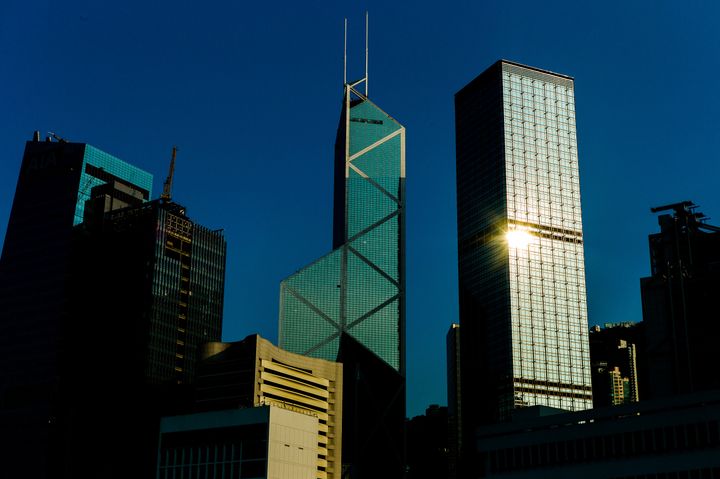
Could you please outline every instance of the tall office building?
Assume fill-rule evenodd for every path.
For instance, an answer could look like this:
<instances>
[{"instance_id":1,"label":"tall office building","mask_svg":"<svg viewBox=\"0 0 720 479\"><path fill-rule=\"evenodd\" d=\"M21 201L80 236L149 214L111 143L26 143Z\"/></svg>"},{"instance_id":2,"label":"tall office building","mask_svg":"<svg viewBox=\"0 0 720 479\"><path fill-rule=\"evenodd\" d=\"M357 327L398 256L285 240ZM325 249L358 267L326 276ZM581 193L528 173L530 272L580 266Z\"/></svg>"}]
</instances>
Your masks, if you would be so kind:
<instances>
[{"instance_id":1,"label":"tall office building","mask_svg":"<svg viewBox=\"0 0 720 479\"><path fill-rule=\"evenodd\" d=\"M73 292L69 295L73 313L72 332L74 348L67 356L72 367L65 387L70 427L66 442L68 450L65 454L72 477L154 477L159 421L162 415L177 412L184 385L192 384L201 344L221 338L226 244L221 231L213 231L191 220L184 207L167 199L137 203L138 192L127 186L113 182L93 188L85 207L85 221L74 230L74 265ZM103 448L110 448L125 458L120 465L103 459ZM113 416L102 421L109 409Z\"/></svg>"},{"instance_id":2,"label":"tall office building","mask_svg":"<svg viewBox=\"0 0 720 479\"><path fill-rule=\"evenodd\" d=\"M720 331L716 302L720 286L720 228L706 223L706 218L691 201L652 208L653 213L667 212L658 217L660 232L649 236L651 275L641 279L645 350L641 358L643 378L643 398L653 398L720 388L720 379L715 362L709 359L717 348Z\"/></svg>"},{"instance_id":3,"label":"tall office building","mask_svg":"<svg viewBox=\"0 0 720 479\"><path fill-rule=\"evenodd\" d=\"M3 464L3 475L10 477L47 477L61 472L66 416L60 406L62 383L68 370L67 355L72 338L69 329L75 319L69 312L68 296L72 288L70 279L73 273L73 227L82 221L85 202L93 186L112 181L131 187L139 194L138 202L146 201L151 195L152 175L122 161L87 144L47 140L41 141L37 132L33 141L27 141L0 260L0 431L0 460Z\"/></svg>"},{"instance_id":4,"label":"tall office building","mask_svg":"<svg viewBox=\"0 0 720 479\"><path fill-rule=\"evenodd\" d=\"M335 146L335 175L333 251L282 281L280 291L279 346L292 352L330 360L338 360L345 364L345 400L368 410L345 414L345 441L356 439L354 447L344 447L344 458L354 463L351 467L358 477L385 469L392 478L393 467L402 468L402 431L404 416L405 326L404 221L405 195L405 128L371 101L358 89L363 80L344 85L344 97ZM380 381L376 386L385 390L386 402L370 407L371 401L360 401L374 380ZM381 459L393 455L397 465L379 466ZM361 423L355 419L364 415L373 417L378 424Z\"/></svg>"},{"instance_id":5,"label":"tall office building","mask_svg":"<svg viewBox=\"0 0 720 479\"><path fill-rule=\"evenodd\" d=\"M455 97L456 117L460 316L462 330L463 406L464 434L472 434L476 424L509 419L516 408L539 405L575 411L592 407L590 366L574 98L573 78L501 59L459 91Z\"/></svg>"},{"instance_id":6,"label":"tall office building","mask_svg":"<svg viewBox=\"0 0 720 479\"><path fill-rule=\"evenodd\" d=\"M84 269L98 279L84 289L85 301L82 316L92 323L97 310L103 310L104 323L93 328L95 335L102 331L108 334L103 336L123 350L123 354L116 358L118 369L136 380L154 384L189 383L193 380L200 347L204 342L220 340L221 336L224 290L226 243L221 230L211 230L193 221L187 216L185 207L171 201L155 200L143 204L107 212L96 223L86 222L85 234L80 233L83 255L86 261ZM119 192L108 193L103 186L93 191L94 199L104 205ZM87 209L96 210L90 201Z\"/></svg>"},{"instance_id":7,"label":"tall office building","mask_svg":"<svg viewBox=\"0 0 720 479\"><path fill-rule=\"evenodd\" d=\"M347 84L335 148L335 190L333 251L281 282L279 345L289 351L330 360L337 359L341 333L349 334L400 373L404 375L404 227L405 129L355 88L354 84Z\"/></svg>"}]
</instances>

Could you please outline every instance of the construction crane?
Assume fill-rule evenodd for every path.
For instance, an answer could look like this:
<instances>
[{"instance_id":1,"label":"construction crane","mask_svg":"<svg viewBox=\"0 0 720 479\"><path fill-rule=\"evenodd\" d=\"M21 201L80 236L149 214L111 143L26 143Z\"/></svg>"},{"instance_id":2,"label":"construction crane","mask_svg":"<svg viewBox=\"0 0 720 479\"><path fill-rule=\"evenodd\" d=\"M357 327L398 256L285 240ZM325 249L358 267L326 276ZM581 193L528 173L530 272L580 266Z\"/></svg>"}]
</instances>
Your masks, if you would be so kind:
<instances>
[{"instance_id":1,"label":"construction crane","mask_svg":"<svg viewBox=\"0 0 720 479\"><path fill-rule=\"evenodd\" d=\"M173 178L175 166L176 155L177 151L177 147L173 146L172 152L172 156L168 176L164 184L163 191L161 195L161 199L169 202L171 199L171 194Z\"/></svg>"}]
</instances>

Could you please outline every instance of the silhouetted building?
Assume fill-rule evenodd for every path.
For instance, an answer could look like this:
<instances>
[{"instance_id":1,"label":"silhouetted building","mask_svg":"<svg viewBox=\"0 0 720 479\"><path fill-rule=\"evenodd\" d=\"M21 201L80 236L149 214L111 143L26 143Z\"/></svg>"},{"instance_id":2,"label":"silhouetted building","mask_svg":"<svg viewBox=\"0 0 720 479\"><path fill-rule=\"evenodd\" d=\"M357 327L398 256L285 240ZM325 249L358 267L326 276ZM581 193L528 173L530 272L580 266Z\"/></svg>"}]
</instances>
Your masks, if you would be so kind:
<instances>
[{"instance_id":1,"label":"silhouetted building","mask_svg":"<svg viewBox=\"0 0 720 479\"><path fill-rule=\"evenodd\" d=\"M590 349L592 369L593 393L593 399L594 407L602 407L640 401L638 370L638 346L640 335L640 325L633 323L608 323L602 328L595 326L590 329Z\"/></svg>"},{"instance_id":2,"label":"silhouetted building","mask_svg":"<svg viewBox=\"0 0 720 479\"><path fill-rule=\"evenodd\" d=\"M199 365L198 375L195 386L195 403L192 408L197 411L215 411L242 408L254 408L265 405L277 406L316 417L314 435L315 456L313 460L313 479L341 479L343 425L341 420L343 412L343 364L300 355L284 351L257 335L251 335L241 341L229 343L210 342L204 346L203 358ZM278 477L292 477L281 473Z\"/></svg>"},{"instance_id":3,"label":"silhouetted building","mask_svg":"<svg viewBox=\"0 0 720 479\"><path fill-rule=\"evenodd\" d=\"M198 479L313 479L317 478L315 463L318 449L317 436L318 418L312 415L287 409L276 405L269 405L254 408L226 410L168 417L161 419L159 461L156 478L161 479L191 478Z\"/></svg>"},{"instance_id":4,"label":"silhouetted building","mask_svg":"<svg viewBox=\"0 0 720 479\"><path fill-rule=\"evenodd\" d=\"M106 320L94 327L94 335L102 332L124 352L117 358L122 372L146 383L163 384L180 384L192 382L200 346L208 341L219 341L221 337L226 253L226 243L221 230L211 230L193 221L187 216L185 207L171 201L155 200L144 204L111 211L97 217L99 222L86 222L84 231L79 233L82 255L87 263L83 268L95 278L78 302L85 308L87 320L95 323L96 311L101 310ZM109 191L111 184L92 191L96 195L88 204L88 211L101 210L98 205L117 204L118 191Z\"/></svg>"},{"instance_id":5,"label":"silhouetted building","mask_svg":"<svg viewBox=\"0 0 720 479\"><path fill-rule=\"evenodd\" d=\"M672 213L659 215L660 232L649 236L651 267L651 277L641 278L641 286L646 347L642 360L647 362L647 377L643 377L643 395L652 398L696 391L720 388L720 377L713 357L720 338L720 324L718 320L717 299L720 292L720 228L707 224L703 214L695 211L696 207L691 201L651 209L654 213L668 211Z\"/></svg>"},{"instance_id":6,"label":"silhouetted building","mask_svg":"<svg viewBox=\"0 0 720 479\"><path fill-rule=\"evenodd\" d=\"M135 199L140 202L147 200L151 194L153 176L85 143L40 141L36 132L35 141L27 142L0 260L0 431L0 461L3 465L3 475L10 477L54 477L64 472L64 450L69 418L61 399L70 368L68 354L81 347L71 333L75 328L75 316L70 311L68 298L79 286L70 279L77 270L74 263L73 226L82 222L85 204L93 187L111 182L132 188L139 196Z\"/></svg>"},{"instance_id":7,"label":"silhouetted building","mask_svg":"<svg viewBox=\"0 0 720 479\"><path fill-rule=\"evenodd\" d=\"M66 394L71 414L67 456L72 463L72 477L154 477L156 469L158 428L161 415L181 412L194 377L201 344L221 339L226 243L221 231L212 231L192 221L187 215L184 206L160 199L133 206L134 191L113 183L94 188L86 207L86 221L75 230L75 292L70 295L74 317L73 335L76 347L69 356L73 366ZM125 459L118 464L106 460L102 450L109 446ZM108 409L114 411L109 421L100 420ZM131 206L111 210L126 203Z\"/></svg>"},{"instance_id":8,"label":"silhouetted building","mask_svg":"<svg viewBox=\"0 0 720 479\"><path fill-rule=\"evenodd\" d=\"M461 361L460 338L461 331L459 324L452 324L446 336L447 368L448 429L448 478L451 479L458 477L459 459L462 446L462 426Z\"/></svg>"},{"instance_id":9,"label":"silhouetted building","mask_svg":"<svg viewBox=\"0 0 720 479\"><path fill-rule=\"evenodd\" d=\"M407 445L407 479L435 479L448 477L449 442L448 437L448 408L432 405L426 409L425 415L417 416L409 420L406 425Z\"/></svg>"},{"instance_id":10,"label":"silhouetted building","mask_svg":"<svg viewBox=\"0 0 720 479\"><path fill-rule=\"evenodd\" d=\"M574 81L571 77L501 59L455 94L457 175L459 280L462 365L463 434L467 437L478 424L510 419L515 408L540 405L569 410L590 409L592 402L578 160L575 118Z\"/></svg>"},{"instance_id":11,"label":"silhouetted building","mask_svg":"<svg viewBox=\"0 0 720 479\"><path fill-rule=\"evenodd\" d=\"M344 431L354 431L344 436L343 454L352 478L401 477L403 465L403 434L405 395L405 240L404 236L405 198L405 128L371 101L359 89L362 81L344 84L344 98L335 146L335 181L333 251L282 281L280 289L279 346L299 354L343 362L345 369L345 401L357 404L359 409L346 408ZM383 390L385 405L371 414L359 398L372 396ZM350 360L369 360L368 364L349 364ZM373 385L372 371L378 371L378 383ZM344 340L347 345L344 358L341 351ZM351 374L362 374L362 381ZM352 441L357 436L368 440Z\"/></svg>"},{"instance_id":12,"label":"silhouetted building","mask_svg":"<svg viewBox=\"0 0 720 479\"><path fill-rule=\"evenodd\" d=\"M720 393L713 391L656 400L646 400L636 403L569 413L562 411L539 411L543 406L528 408L522 412L535 412L534 418L527 414L520 420L484 427L478 430L475 439L477 454L469 478L486 478L531 479L538 478L569 479L611 479L720 478Z\"/></svg>"}]
</instances>

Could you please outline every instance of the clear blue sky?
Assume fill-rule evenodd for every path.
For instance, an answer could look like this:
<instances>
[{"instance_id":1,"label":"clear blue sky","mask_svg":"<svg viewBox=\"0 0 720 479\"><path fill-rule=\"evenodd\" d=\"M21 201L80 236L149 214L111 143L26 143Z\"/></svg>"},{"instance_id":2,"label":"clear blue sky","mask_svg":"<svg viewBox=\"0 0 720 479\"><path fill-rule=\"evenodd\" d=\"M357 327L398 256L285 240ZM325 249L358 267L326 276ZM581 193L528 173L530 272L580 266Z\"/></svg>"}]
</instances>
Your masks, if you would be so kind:
<instances>
[{"instance_id":1,"label":"clear blue sky","mask_svg":"<svg viewBox=\"0 0 720 479\"><path fill-rule=\"evenodd\" d=\"M362 76L363 12L370 9L370 97L407 127L408 415L420 414L429 403L445 404L445 334L450 323L458 321L457 290L453 94L499 57L575 76L590 323L640 320L639 278L648 274L647 235L657 229L648 207L691 198L720 223L718 188L720 139L720 31L717 27L720 10L716 2L543 2L315 1L293 2L165 2L29 1L4 0L0 7L0 237L4 237L24 144L34 130L54 131L71 140L89 143L155 174L155 191L161 190L173 143L180 147L173 195L198 223L226 230L228 253L224 339L235 340L255 332L276 341L279 280L330 250L332 205L332 153L342 94L342 19L349 17L350 77Z\"/></svg>"}]
</instances>

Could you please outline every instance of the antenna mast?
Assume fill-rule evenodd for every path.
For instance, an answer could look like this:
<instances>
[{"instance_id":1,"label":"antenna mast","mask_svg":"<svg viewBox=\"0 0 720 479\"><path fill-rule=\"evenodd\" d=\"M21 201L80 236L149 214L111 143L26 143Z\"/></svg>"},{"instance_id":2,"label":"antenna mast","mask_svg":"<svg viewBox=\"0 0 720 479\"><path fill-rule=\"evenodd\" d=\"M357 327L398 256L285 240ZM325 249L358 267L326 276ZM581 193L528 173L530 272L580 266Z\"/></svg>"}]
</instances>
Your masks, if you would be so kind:
<instances>
[{"instance_id":1,"label":"antenna mast","mask_svg":"<svg viewBox=\"0 0 720 479\"><path fill-rule=\"evenodd\" d=\"M365 80L365 96L368 97L368 84L369 80L368 75L368 39L369 27L368 29L369 22L369 18L368 11L366 11L365 22Z\"/></svg>"},{"instance_id":2,"label":"antenna mast","mask_svg":"<svg viewBox=\"0 0 720 479\"><path fill-rule=\"evenodd\" d=\"M177 147L173 146L172 152L172 156L168 176L164 184L163 191L161 195L161 199L165 201L171 201L171 193L176 159Z\"/></svg>"},{"instance_id":3,"label":"antenna mast","mask_svg":"<svg viewBox=\"0 0 720 479\"><path fill-rule=\"evenodd\" d=\"M345 18L344 21L344 53L343 62L344 60L343 67L343 85L345 86L347 83L347 18Z\"/></svg>"}]
</instances>

